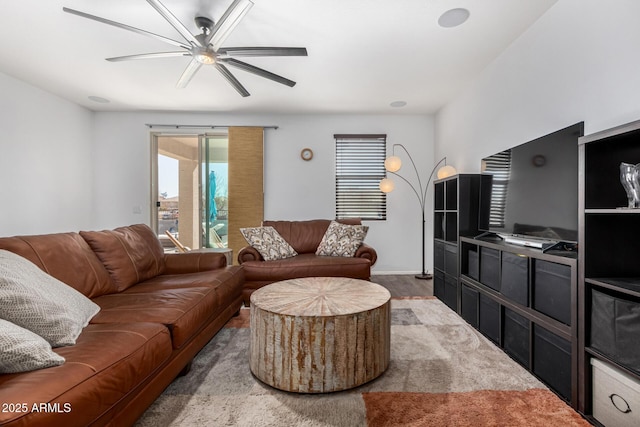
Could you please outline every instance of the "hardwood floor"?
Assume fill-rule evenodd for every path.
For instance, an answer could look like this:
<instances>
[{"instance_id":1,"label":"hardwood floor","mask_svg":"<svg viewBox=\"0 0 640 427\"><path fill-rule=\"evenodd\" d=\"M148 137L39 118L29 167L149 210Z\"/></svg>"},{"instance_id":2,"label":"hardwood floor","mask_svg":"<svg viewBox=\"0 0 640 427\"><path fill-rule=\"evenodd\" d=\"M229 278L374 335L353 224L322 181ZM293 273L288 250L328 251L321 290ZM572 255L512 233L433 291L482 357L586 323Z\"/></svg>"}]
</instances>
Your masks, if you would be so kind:
<instances>
[{"instance_id":1,"label":"hardwood floor","mask_svg":"<svg viewBox=\"0 0 640 427\"><path fill-rule=\"evenodd\" d=\"M396 297L419 296L433 296L433 279L427 280L417 279L412 275L373 275L370 281L382 285L390 291L392 298Z\"/></svg>"}]
</instances>

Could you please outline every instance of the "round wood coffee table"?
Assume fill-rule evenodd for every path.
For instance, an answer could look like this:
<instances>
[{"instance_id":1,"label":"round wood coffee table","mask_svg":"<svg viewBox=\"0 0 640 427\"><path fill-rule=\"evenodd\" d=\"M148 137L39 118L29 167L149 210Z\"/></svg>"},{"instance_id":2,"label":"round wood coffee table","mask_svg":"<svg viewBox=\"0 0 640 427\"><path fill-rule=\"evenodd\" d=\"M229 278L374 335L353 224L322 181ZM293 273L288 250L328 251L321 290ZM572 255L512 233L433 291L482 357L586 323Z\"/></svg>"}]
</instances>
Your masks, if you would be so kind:
<instances>
[{"instance_id":1,"label":"round wood coffee table","mask_svg":"<svg viewBox=\"0 0 640 427\"><path fill-rule=\"evenodd\" d=\"M368 382L382 374L388 367L390 356L390 293L382 286L362 280L331 277L314 277L288 280L271 284L256 291L251 295L251 315L250 368L253 374L263 382L280 390L304 393L321 393L349 389Z\"/></svg>"}]
</instances>

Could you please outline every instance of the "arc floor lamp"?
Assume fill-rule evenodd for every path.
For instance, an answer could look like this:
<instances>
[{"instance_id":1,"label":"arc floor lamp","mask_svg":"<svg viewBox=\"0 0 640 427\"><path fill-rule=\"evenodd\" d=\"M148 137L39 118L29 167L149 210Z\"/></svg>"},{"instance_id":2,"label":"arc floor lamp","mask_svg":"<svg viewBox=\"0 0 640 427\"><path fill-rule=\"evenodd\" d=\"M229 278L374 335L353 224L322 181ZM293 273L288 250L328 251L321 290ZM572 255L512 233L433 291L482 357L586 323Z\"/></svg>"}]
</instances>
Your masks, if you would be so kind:
<instances>
[{"instance_id":1,"label":"arc floor lamp","mask_svg":"<svg viewBox=\"0 0 640 427\"><path fill-rule=\"evenodd\" d=\"M425 262L425 252L426 248L425 233L425 227L426 223L425 216L425 208L427 192L430 183L436 170L438 179L440 179L455 175L457 172L453 166L446 164L446 156L437 162L430 174L425 186L423 187L416 165L407 149L401 144L393 144L392 149L392 155L385 160L384 165L386 170L406 182L416 195L420 206L422 217L422 269L421 273L414 276L419 279L431 279L433 275L426 273ZM415 173L418 189L409 180L397 173L402 168L402 161L395 153L396 146L401 148L407 155ZM387 193L391 192L395 187L394 181L389 178L383 178L380 182L379 187L382 192ZM443 163L443 167L438 168Z\"/></svg>"}]
</instances>

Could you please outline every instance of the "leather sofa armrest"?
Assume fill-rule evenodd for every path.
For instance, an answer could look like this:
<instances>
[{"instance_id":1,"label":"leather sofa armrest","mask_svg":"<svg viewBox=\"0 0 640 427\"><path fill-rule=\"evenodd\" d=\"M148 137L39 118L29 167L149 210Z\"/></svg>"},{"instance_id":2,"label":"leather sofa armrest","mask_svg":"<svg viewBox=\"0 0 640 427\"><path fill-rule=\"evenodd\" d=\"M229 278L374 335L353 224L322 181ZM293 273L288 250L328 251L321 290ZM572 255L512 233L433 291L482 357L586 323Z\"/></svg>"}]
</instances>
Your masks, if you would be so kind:
<instances>
[{"instance_id":1,"label":"leather sofa armrest","mask_svg":"<svg viewBox=\"0 0 640 427\"><path fill-rule=\"evenodd\" d=\"M357 250L354 256L354 257L358 257L365 258L370 260L372 266L374 265L377 259L377 253L374 248L363 243Z\"/></svg>"},{"instance_id":2,"label":"leather sofa armrest","mask_svg":"<svg viewBox=\"0 0 640 427\"><path fill-rule=\"evenodd\" d=\"M264 261L264 260L260 253L256 249L251 246L247 246L242 248L238 253L237 259L239 264L249 261Z\"/></svg>"},{"instance_id":3,"label":"leather sofa armrest","mask_svg":"<svg viewBox=\"0 0 640 427\"><path fill-rule=\"evenodd\" d=\"M226 257L224 253L204 252L187 252L185 253L169 253L164 255L165 265L165 269L164 274L180 274L207 271L226 267L227 263Z\"/></svg>"}]
</instances>

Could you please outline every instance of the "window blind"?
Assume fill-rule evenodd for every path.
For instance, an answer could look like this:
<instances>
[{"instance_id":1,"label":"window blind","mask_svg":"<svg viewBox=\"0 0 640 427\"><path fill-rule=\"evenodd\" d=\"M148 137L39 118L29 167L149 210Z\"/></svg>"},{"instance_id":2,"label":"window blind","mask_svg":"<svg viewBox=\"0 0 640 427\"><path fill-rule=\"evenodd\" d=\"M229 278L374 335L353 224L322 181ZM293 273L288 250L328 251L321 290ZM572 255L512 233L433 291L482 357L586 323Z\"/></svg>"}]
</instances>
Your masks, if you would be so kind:
<instances>
[{"instance_id":1,"label":"window blind","mask_svg":"<svg viewBox=\"0 0 640 427\"><path fill-rule=\"evenodd\" d=\"M489 215L489 220L490 226L500 227L504 227L505 223L506 199L507 199L508 183L510 178L511 160L511 150L507 150L484 159L484 173L492 174L491 203L491 207Z\"/></svg>"},{"instance_id":2,"label":"window blind","mask_svg":"<svg viewBox=\"0 0 640 427\"><path fill-rule=\"evenodd\" d=\"M380 191L378 182L386 176L384 165L386 153L386 135L349 135L342 134L334 136L336 143L336 219L359 218L366 220L386 220L386 194Z\"/></svg>"}]
</instances>

